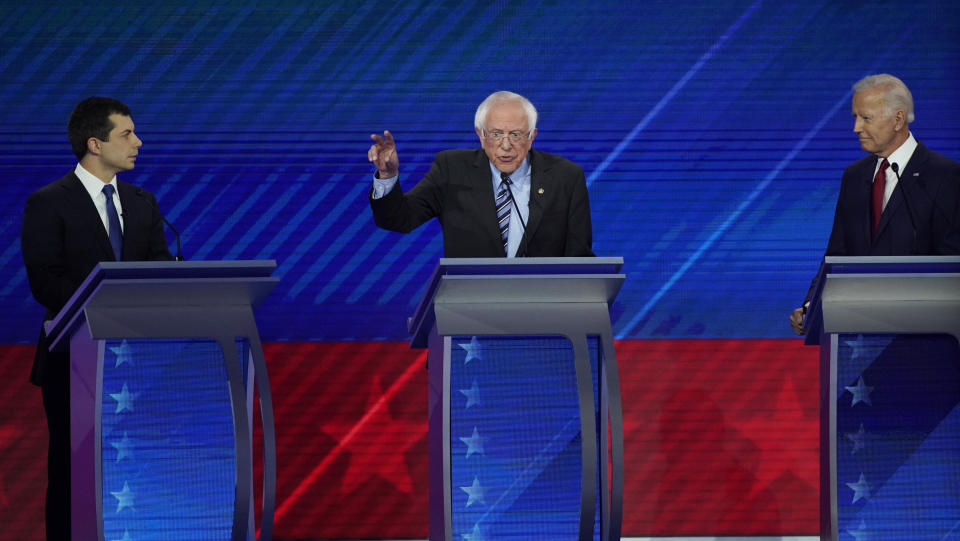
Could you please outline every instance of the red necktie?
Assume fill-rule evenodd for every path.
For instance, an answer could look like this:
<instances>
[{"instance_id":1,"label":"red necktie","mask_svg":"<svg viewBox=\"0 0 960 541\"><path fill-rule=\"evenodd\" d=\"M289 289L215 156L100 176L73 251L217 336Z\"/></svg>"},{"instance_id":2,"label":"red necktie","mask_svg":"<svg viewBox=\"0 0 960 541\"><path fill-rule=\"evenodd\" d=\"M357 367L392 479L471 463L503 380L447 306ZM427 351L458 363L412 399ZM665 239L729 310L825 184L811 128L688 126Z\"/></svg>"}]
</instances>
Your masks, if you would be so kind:
<instances>
[{"instance_id":1,"label":"red necktie","mask_svg":"<svg viewBox=\"0 0 960 541\"><path fill-rule=\"evenodd\" d=\"M874 178L872 190L872 199L871 216L872 234L876 235L877 230L883 209L883 202L885 187L885 172L889 165L888 160L884 158Z\"/></svg>"}]
</instances>

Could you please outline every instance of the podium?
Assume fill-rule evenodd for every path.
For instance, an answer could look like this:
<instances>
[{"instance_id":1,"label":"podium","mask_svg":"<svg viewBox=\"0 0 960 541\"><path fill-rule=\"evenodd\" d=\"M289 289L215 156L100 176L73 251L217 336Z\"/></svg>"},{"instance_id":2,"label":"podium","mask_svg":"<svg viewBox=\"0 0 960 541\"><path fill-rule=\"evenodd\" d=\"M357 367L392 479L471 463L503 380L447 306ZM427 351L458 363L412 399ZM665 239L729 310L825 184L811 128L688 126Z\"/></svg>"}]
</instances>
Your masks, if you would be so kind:
<instances>
[{"instance_id":1,"label":"podium","mask_svg":"<svg viewBox=\"0 0 960 541\"><path fill-rule=\"evenodd\" d=\"M478 259L440 259L417 309L407 322L414 348L428 347L430 480L430 541L515 538L520 539L620 540L623 482L623 436L618 377L608 309L623 283L622 258L558 258Z\"/></svg>"},{"instance_id":2,"label":"podium","mask_svg":"<svg viewBox=\"0 0 960 541\"><path fill-rule=\"evenodd\" d=\"M252 455L254 384L258 393L263 436L263 497L260 540L271 540L275 499L276 457L271 395L264 359L253 312L279 281L270 275L277 265L274 261L104 262L97 265L56 318L45 324L51 350L70 349L72 539L108 539L251 540L255 534Z\"/></svg>"},{"instance_id":3,"label":"podium","mask_svg":"<svg viewBox=\"0 0 960 541\"><path fill-rule=\"evenodd\" d=\"M804 325L807 330L806 343L820 345L821 465L821 539L921 540L948 539L960 533L960 301L960 257L826 257L814 285L814 292Z\"/></svg>"}]
</instances>

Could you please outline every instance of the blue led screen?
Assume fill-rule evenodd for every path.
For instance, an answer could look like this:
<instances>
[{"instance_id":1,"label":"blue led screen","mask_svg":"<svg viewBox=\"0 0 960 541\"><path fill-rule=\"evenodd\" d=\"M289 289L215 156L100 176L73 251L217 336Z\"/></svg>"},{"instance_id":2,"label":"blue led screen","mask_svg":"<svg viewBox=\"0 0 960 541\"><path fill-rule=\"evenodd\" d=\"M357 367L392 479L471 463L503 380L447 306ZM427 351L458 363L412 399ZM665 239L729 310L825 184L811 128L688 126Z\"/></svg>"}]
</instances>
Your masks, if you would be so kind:
<instances>
[{"instance_id":1,"label":"blue led screen","mask_svg":"<svg viewBox=\"0 0 960 541\"><path fill-rule=\"evenodd\" d=\"M566 156L584 167L590 191L596 254L625 257L628 279L613 308L614 334L620 338L772 338L789 336L786 313L800 302L825 247L842 168L863 155L852 129L849 103L851 83L870 73L893 72L912 88L917 105L913 130L920 142L955 159L960 158L960 5L950 1L849 2L736 0L729 2L403 2L169 2L80 5L4 2L0 15L0 173L0 261L1 343L31 343L43 313L30 296L19 250L20 217L27 194L75 167L64 129L73 105L89 95L109 95L129 103L143 147L135 169L120 176L155 192L165 215L180 231L187 259L276 259L281 284L257 313L264 341L407 339L405 321L442 250L437 223L404 236L375 228L366 200L373 169L366 160L369 133L390 129L397 138L403 187L412 187L440 149L478 147L472 124L475 107L489 92L507 88L527 95L541 111L536 148Z\"/></svg>"},{"instance_id":2,"label":"blue led screen","mask_svg":"<svg viewBox=\"0 0 960 541\"><path fill-rule=\"evenodd\" d=\"M205 340L106 340L104 344L102 405L102 502L104 535L106 539L160 540L175 535L177 539L202 541L215 538L227 539L232 531L236 484L236 456L231 405L222 350L217 342Z\"/></svg>"},{"instance_id":3,"label":"blue led screen","mask_svg":"<svg viewBox=\"0 0 960 541\"><path fill-rule=\"evenodd\" d=\"M839 334L837 355L836 468L837 526L841 538L891 540L909 539L917 541L951 539L960 523L960 350L956 337L946 335L869 335Z\"/></svg>"},{"instance_id":4,"label":"blue led screen","mask_svg":"<svg viewBox=\"0 0 960 541\"><path fill-rule=\"evenodd\" d=\"M582 435L573 346L565 337L494 337L452 336L450 362L450 411L451 525L455 537L473 535L499 539L576 538L580 519L582 468ZM589 342L592 380L595 400L598 395L599 340L592 338ZM598 476L593 538L601 539ZM608 464L604 460L598 471L606 471ZM594 413L599 404L594 400Z\"/></svg>"}]
</instances>

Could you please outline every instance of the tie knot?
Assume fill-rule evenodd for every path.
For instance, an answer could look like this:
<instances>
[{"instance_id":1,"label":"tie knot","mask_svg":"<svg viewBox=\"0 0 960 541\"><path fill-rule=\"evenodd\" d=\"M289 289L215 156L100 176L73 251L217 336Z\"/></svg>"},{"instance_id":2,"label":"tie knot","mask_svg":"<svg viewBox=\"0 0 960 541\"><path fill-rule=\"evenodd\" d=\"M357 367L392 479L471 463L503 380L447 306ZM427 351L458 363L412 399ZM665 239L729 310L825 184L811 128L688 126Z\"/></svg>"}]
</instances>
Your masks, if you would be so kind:
<instances>
[{"instance_id":1,"label":"tie knot","mask_svg":"<svg viewBox=\"0 0 960 541\"><path fill-rule=\"evenodd\" d=\"M114 187L110 184L106 184L103 188L102 192L106 195L107 198L111 198L114 192Z\"/></svg>"},{"instance_id":2,"label":"tie knot","mask_svg":"<svg viewBox=\"0 0 960 541\"><path fill-rule=\"evenodd\" d=\"M890 165L887 159L885 157L881 162L879 171L881 172L885 172L885 171L889 166Z\"/></svg>"},{"instance_id":3,"label":"tie knot","mask_svg":"<svg viewBox=\"0 0 960 541\"><path fill-rule=\"evenodd\" d=\"M506 185L510 185L511 181L510 177L508 173L501 173L501 177L502 183Z\"/></svg>"}]
</instances>

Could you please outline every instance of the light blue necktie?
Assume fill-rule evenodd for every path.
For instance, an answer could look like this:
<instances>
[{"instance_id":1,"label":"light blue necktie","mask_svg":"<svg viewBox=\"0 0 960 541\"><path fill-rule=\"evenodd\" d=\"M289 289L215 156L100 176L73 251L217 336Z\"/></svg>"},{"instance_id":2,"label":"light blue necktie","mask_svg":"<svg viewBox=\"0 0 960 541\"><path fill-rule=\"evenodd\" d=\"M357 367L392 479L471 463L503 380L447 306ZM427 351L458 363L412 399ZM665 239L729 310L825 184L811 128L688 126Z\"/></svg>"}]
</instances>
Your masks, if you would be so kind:
<instances>
[{"instance_id":1,"label":"light blue necktie","mask_svg":"<svg viewBox=\"0 0 960 541\"><path fill-rule=\"evenodd\" d=\"M113 199L114 187L108 183L102 190L106 198L106 211L108 220L109 228L108 232L111 245L117 262L122 260L122 231L120 222Z\"/></svg>"}]
</instances>

